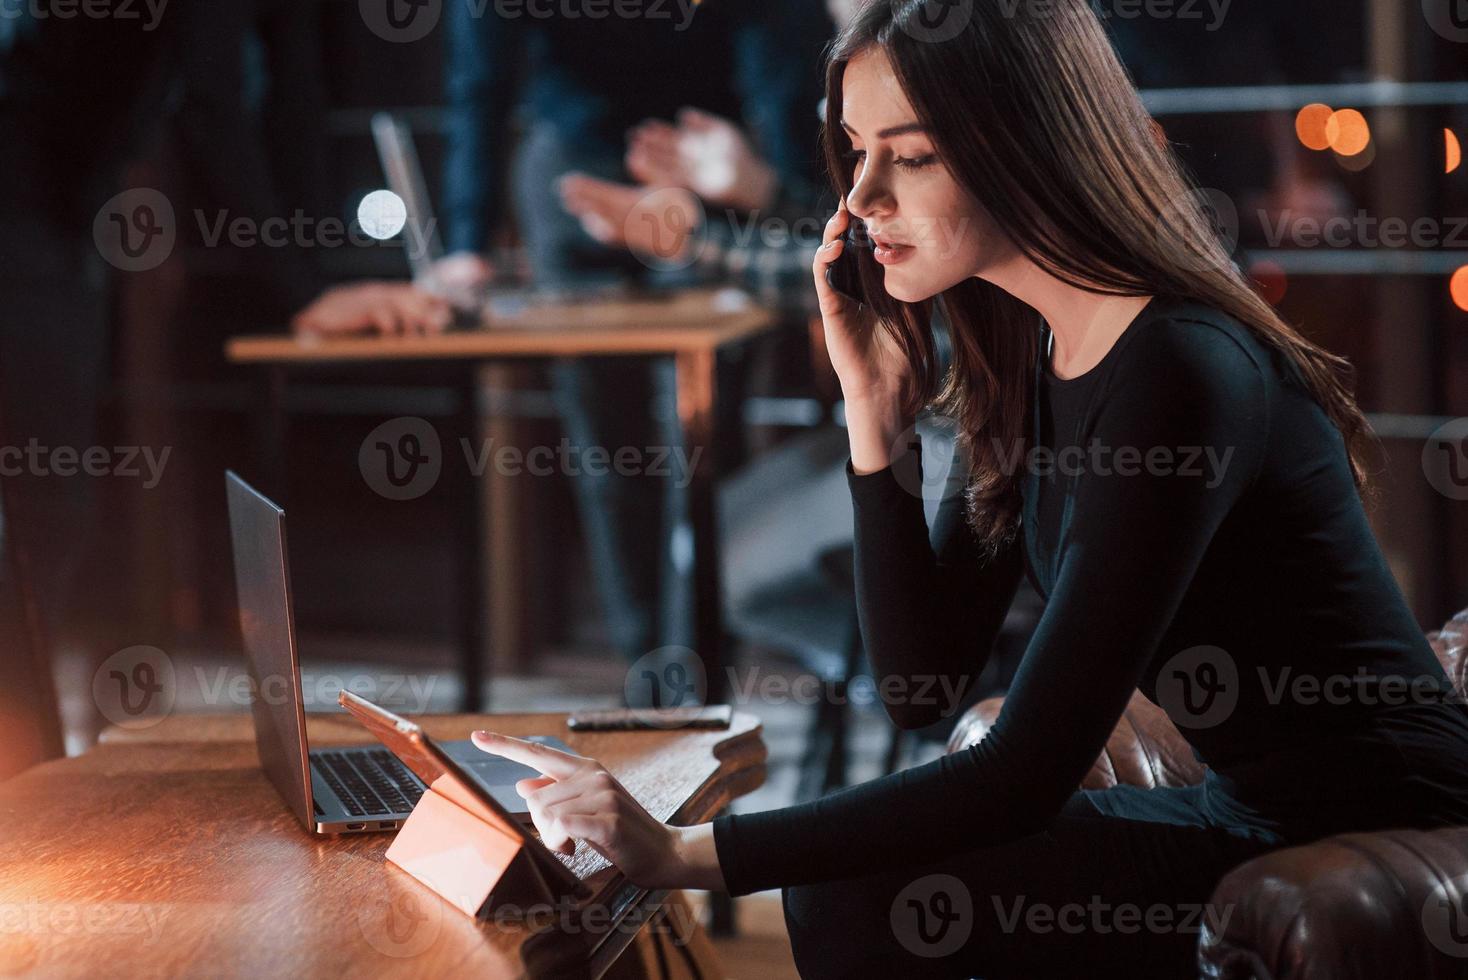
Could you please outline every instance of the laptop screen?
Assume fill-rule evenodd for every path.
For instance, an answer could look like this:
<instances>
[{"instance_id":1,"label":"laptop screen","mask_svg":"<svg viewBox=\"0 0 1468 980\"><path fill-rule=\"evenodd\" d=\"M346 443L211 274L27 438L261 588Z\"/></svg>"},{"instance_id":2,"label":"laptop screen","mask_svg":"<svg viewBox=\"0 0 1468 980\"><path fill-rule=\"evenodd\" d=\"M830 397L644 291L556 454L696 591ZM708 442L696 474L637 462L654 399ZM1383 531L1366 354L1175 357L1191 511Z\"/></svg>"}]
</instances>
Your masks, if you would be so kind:
<instances>
[{"instance_id":1,"label":"laptop screen","mask_svg":"<svg viewBox=\"0 0 1468 980\"><path fill-rule=\"evenodd\" d=\"M272 784L309 829L314 827L303 702L292 612L283 510L232 472L225 473L241 634L249 678L256 743L261 765Z\"/></svg>"},{"instance_id":2,"label":"laptop screen","mask_svg":"<svg viewBox=\"0 0 1468 980\"><path fill-rule=\"evenodd\" d=\"M371 124L375 144L391 190L403 201L406 213L406 222L403 232L408 261L416 283L425 284L432 282L434 263L444 255L417 152L411 133L405 123L388 113L378 113L373 116Z\"/></svg>"}]
</instances>

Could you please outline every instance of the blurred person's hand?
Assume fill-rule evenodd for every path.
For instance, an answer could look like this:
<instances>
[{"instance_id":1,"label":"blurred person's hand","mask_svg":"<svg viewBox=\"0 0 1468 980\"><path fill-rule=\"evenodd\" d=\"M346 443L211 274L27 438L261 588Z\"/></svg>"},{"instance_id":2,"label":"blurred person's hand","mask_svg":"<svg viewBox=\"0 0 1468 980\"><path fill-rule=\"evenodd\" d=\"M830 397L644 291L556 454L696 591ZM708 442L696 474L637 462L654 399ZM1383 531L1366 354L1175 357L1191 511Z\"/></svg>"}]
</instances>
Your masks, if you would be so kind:
<instances>
[{"instance_id":1,"label":"blurred person's hand","mask_svg":"<svg viewBox=\"0 0 1468 980\"><path fill-rule=\"evenodd\" d=\"M677 125L658 120L647 120L630 131L626 165L633 178L652 187L680 187L691 191L712 205L756 212L773 204L780 180L773 168L758 154L740 127L730 120L687 107L679 111Z\"/></svg>"},{"instance_id":2,"label":"blurred person's hand","mask_svg":"<svg viewBox=\"0 0 1468 980\"><path fill-rule=\"evenodd\" d=\"M470 292L479 290L492 280L494 273L492 265L480 253L469 251L459 251L445 256L433 264L432 269L434 284L446 293Z\"/></svg>"},{"instance_id":3,"label":"blurred person's hand","mask_svg":"<svg viewBox=\"0 0 1468 980\"><path fill-rule=\"evenodd\" d=\"M455 309L471 310L477 307L484 289L493 278L495 271L493 265L480 253L469 251L460 251L445 256L432 264L429 280L418 285L447 300Z\"/></svg>"},{"instance_id":4,"label":"blurred person's hand","mask_svg":"<svg viewBox=\"0 0 1468 980\"><path fill-rule=\"evenodd\" d=\"M561 179L558 186L562 202L567 211L579 219L587 234L603 244L625 247L639 255L673 263L688 261L695 246L695 233L702 220L702 208L693 193L677 187L666 187L656 190L606 181L579 173L571 173Z\"/></svg>"},{"instance_id":5,"label":"blurred person's hand","mask_svg":"<svg viewBox=\"0 0 1468 980\"><path fill-rule=\"evenodd\" d=\"M297 336L324 337L365 334L392 336L409 336L441 333L452 321L452 308L446 299L403 282L373 281L341 285L326 290L292 319L291 328Z\"/></svg>"}]
</instances>

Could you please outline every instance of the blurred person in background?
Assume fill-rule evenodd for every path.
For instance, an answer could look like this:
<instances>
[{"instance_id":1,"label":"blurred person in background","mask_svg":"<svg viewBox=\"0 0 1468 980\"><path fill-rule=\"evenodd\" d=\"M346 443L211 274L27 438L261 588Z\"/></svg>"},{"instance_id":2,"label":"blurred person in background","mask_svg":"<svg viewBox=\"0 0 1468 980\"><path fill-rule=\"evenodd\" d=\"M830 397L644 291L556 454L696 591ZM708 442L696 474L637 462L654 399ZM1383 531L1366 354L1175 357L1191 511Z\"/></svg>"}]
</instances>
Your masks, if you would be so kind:
<instances>
[{"instance_id":1,"label":"blurred person in background","mask_svg":"<svg viewBox=\"0 0 1468 980\"><path fill-rule=\"evenodd\" d=\"M650 260L694 267L702 279L727 282L750 290L763 302L807 315L816 311L808 280L809 262L820 242L819 195L808 183L781 182L737 123L691 107L679 111L676 125L652 119L635 128L629 139L626 168L638 184L601 179L579 171L568 174L557 183L562 205L579 220L586 234L605 245L623 248Z\"/></svg>"},{"instance_id":2,"label":"blurred person in background","mask_svg":"<svg viewBox=\"0 0 1468 980\"><path fill-rule=\"evenodd\" d=\"M818 6L774 0L711 0L664 10L664 16L584 16L510 17L457 2L448 5L449 49L446 76L449 125L443 196L448 256L438 264L439 285L449 294L483 285L494 273L484 255L503 234L512 211L536 286L558 288L652 281L661 284L692 281L675 268L659 277L623 249L608 247L563 208L556 181L574 170L608 181L626 182L623 144L629 129L650 117L670 118L691 104L716 117L743 119L759 147L758 168L731 187L743 209L767 208L784 184L814 178L817 126L811 107L819 94L818 53L825 34ZM630 660L659 647L691 643L688 558L675 551L676 530L685 523L686 495L672 480L610 473L578 476L574 489L612 644ZM678 446L681 439L671 359L595 358L558 361L551 366L551 383L568 438L581 447ZM646 167L658 166L653 149L666 145L667 129L648 127ZM720 120L683 114L683 123L723 133ZM510 136L517 118L521 125L518 143Z\"/></svg>"},{"instance_id":3,"label":"blurred person in background","mask_svg":"<svg viewBox=\"0 0 1468 980\"><path fill-rule=\"evenodd\" d=\"M805 314L815 314L815 294L809 287L809 266L819 245L829 196L824 187L803 179L780 176L774 164L762 157L754 139L735 122L695 107L681 109L674 123L647 118L629 133L625 164L634 183L603 179L580 171L565 175L558 187L563 206L580 221L585 232L597 241L676 264L694 262L705 277L745 287L769 304ZM840 30L854 15L862 0L826 0L827 25ZM811 101L811 117L820 119L821 104ZM740 226L739 217L754 214L757 220Z\"/></svg>"}]
</instances>

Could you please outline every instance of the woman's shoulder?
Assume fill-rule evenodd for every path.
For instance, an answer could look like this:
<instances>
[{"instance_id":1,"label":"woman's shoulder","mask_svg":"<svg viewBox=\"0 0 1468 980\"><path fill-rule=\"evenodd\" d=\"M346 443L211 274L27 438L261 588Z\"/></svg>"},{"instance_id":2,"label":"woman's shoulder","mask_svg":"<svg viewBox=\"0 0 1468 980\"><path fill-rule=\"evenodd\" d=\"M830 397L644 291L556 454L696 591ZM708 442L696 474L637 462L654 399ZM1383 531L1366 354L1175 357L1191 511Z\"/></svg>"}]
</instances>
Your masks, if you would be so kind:
<instances>
[{"instance_id":1,"label":"woman's shoulder","mask_svg":"<svg viewBox=\"0 0 1468 980\"><path fill-rule=\"evenodd\" d=\"M1159 297L1123 335L1126 346L1102 389L1097 415L1098 427L1145 431L1160 427L1186 434L1218 436L1224 430L1235 440L1245 440L1253 432L1262 440L1267 432L1278 374L1268 345L1250 328L1226 312L1200 302Z\"/></svg>"},{"instance_id":2,"label":"woman's shoulder","mask_svg":"<svg viewBox=\"0 0 1468 980\"><path fill-rule=\"evenodd\" d=\"M1135 369L1156 377L1165 373L1175 384L1169 387L1195 385L1243 389L1273 382L1281 375L1274 349L1254 330L1229 313L1199 300L1159 296L1145 311L1144 320L1133 325L1135 335L1128 347L1126 359Z\"/></svg>"}]
</instances>

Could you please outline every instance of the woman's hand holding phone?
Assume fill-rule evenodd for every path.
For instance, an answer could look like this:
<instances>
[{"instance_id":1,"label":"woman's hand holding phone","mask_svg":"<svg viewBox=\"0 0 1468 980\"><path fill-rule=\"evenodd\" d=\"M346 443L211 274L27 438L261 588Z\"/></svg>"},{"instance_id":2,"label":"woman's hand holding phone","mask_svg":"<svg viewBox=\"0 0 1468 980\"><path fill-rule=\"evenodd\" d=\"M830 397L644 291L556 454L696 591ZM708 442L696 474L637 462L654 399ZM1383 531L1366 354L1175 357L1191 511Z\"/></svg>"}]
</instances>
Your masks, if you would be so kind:
<instances>
[{"instance_id":1,"label":"woman's hand holding phone","mask_svg":"<svg viewBox=\"0 0 1468 980\"><path fill-rule=\"evenodd\" d=\"M870 307L834 289L826 273L833 263L854 261L855 255L843 258L852 247L844 238L850 226L859 220L850 215L844 201L827 224L821 248L817 251L813 267L827 350L842 387L854 470L859 474L877 472L891 464L895 444L912 421L903 417L901 410L903 395L911 370L906 357L877 320Z\"/></svg>"}]
</instances>

